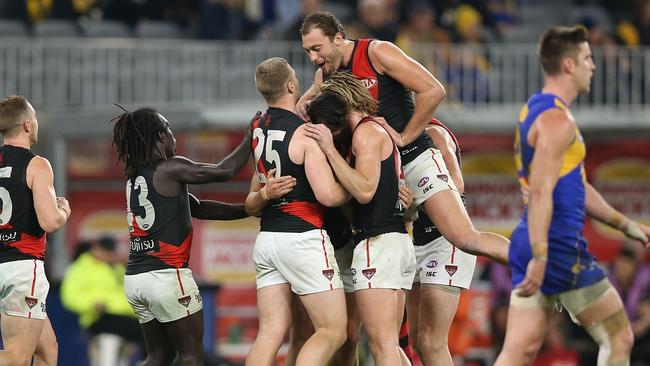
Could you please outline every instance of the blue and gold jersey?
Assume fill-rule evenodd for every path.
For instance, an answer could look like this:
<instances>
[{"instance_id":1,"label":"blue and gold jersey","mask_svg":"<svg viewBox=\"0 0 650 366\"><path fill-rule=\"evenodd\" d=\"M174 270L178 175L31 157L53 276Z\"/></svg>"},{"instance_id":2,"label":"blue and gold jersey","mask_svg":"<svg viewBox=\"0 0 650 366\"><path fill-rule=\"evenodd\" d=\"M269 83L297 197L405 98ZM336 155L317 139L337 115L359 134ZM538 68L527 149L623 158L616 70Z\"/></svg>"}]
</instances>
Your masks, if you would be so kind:
<instances>
[{"instance_id":1,"label":"blue and gold jersey","mask_svg":"<svg viewBox=\"0 0 650 366\"><path fill-rule=\"evenodd\" d=\"M575 138L565 152L559 176L553 192L553 210L549 233L549 260L542 289L543 294L554 294L587 286L603 278L604 274L587 249L587 245L583 235L583 229L585 217L585 186L586 176L584 168L584 161L586 150L582 137L576 125ZM535 149L528 144L527 137L531 128L539 116L550 109L559 109L571 116L568 105L556 95L541 93L535 93L520 112L515 133L515 159L520 185L527 186ZM528 262L532 257L528 232L527 204L522 218L512 235L510 253L513 287L524 279Z\"/></svg>"}]
</instances>

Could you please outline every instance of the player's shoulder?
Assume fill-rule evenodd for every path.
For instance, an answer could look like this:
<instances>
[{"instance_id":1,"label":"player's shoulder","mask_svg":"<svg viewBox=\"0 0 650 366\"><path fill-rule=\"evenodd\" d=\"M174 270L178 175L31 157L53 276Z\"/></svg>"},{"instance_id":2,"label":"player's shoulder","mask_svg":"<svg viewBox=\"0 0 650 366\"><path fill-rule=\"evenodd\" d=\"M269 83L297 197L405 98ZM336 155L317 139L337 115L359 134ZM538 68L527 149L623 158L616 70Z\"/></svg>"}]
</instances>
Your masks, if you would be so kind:
<instances>
[{"instance_id":1,"label":"player's shoulder","mask_svg":"<svg viewBox=\"0 0 650 366\"><path fill-rule=\"evenodd\" d=\"M49 160L39 155L35 155L30 161L27 168L31 173L40 174L47 174L47 173L51 174L53 170Z\"/></svg>"}]
</instances>

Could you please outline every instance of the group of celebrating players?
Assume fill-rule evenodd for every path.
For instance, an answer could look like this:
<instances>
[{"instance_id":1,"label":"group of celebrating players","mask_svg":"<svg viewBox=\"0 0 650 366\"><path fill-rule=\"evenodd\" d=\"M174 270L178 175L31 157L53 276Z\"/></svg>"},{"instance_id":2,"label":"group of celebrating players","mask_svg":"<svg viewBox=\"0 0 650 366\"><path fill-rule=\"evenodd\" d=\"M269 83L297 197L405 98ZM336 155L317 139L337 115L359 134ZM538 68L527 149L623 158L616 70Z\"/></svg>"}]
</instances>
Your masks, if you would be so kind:
<instances>
[{"instance_id":1,"label":"group of celebrating players","mask_svg":"<svg viewBox=\"0 0 650 366\"><path fill-rule=\"evenodd\" d=\"M478 254L510 266L513 284L506 337L496 365L529 365L539 350L555 303L560 303L600 346L598 366L628 365L633 335L620 298L587 248L582 231L586 214L649 246L650 229L614 210L586 180L584 169L585 146L569 107L579 93L588 92L594 67L585 29L554 27L545 32L539 43L540 61L545 74L544 87L527 101L519 116L515 135L515 159L527 209L510 238L476 230L466 211L459 142L449 128L431 116L446 94L442 86L430 72L389 42L368 39L348 40L340 22L328 11L307 15L301 27L302 45L311 61L318 66L312 86L302 95L294 69L279 56L262 61L255 70L255 85L269 108L254 117L241 144L218 164L195 162L175 154L175 139L166 118L151 108L126 111L115 119L113 142L120 160L125 164L127 217L131 250L124 283L126 296L140 322L148 353L143 365L203 365L203 322L201 297L188 265L192 236L191 219L231 220L260 215L260 230L252 253L256 274L259 332L245 363L250 366L274 365L278 351L288 333L291 339L286 365L356 365L358 336L363 325L376 366L411 365L410 356L399 346L398 337L406 309L410 340L425 365L454 365L446 343L462 289L469 288ZM52 170L47 160L29 151L37 141L38 125L34 109L24 97L14 96L0 100L0 130L5 140L0 152L0 267L3 349L0 353L0 365L28 365L33 356L37 365L56 365L57 343L46 313L45 302L49 286L43 270L45 235L61 228L72 213L66 199L55 195ZM256 171L244 205L196 199L186 185L228 181L246 164L252 152ZM413 221L413 240L405 225Z\"/></svg>"}]
</instances>

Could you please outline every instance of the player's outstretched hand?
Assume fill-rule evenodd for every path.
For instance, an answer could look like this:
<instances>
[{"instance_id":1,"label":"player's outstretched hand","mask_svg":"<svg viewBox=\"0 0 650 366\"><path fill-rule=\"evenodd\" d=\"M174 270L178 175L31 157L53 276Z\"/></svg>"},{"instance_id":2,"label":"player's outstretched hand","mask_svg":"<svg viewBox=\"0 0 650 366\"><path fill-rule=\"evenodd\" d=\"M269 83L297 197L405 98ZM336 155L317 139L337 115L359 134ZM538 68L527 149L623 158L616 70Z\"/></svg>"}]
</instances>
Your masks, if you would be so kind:
<instances>
[{"instance_id":1,"label":"player's outstretched hand","mask_svg":"<svg viewBox=\"0 0 650 366\"><path fill-rule=\"evenodd\" d=\"M306 123L305 126L305 135L317 141L322 151L326 152L336 151L333 141L333 137L331 132L328 127L323 124L318 124Z\"/></svg>"},{"instance_id":2,"label":"player's outstretched hand","mask_svg":"<svg viewBox=\"0 0 650 366\"><path fill-rule=\"evenodd\" d=\"M629 220L621 227L621 231L629 238L639 241L644 245L646 249L650 249L650 227L639 223L633 220Z\"/></svg>"},{"instance_id":3,"label":"player's outstretched hand","mask_svg":"<svg viewBox=\"0 0 650 366\"><path fill-rule=\"evenodd\" d=\"M531 296L537 292L540 288L542 284L544 277L547 261L546 259L532 258L529 262L527 268L526 275L524 279L515 289L518 295L523 297L527 297Z\"/></svg>"},{"instance_id":4,"label":"player's outstretched hand","mask_svg":"<svg viewBox=\"0 0 650 366\"><path fill-rule=\"evenodd\" d=\"M281 198L288 193L292 191L296 184L296 179L291 176L285 176L275 177L276 171L275 168L270 170L267 174L267 181L265 187L268 198L272 200Z\"/></svg>"}]
</instances>

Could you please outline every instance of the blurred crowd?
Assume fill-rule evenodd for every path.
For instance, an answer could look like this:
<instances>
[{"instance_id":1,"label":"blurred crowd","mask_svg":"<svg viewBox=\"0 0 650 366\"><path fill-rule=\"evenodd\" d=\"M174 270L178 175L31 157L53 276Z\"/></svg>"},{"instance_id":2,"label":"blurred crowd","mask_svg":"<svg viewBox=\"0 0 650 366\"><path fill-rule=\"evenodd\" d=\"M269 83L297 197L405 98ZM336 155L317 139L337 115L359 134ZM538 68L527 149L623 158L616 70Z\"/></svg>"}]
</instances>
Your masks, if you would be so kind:
<instances>
[{"instance_id":1,"label":"blurred crowd","mask_svg":"<svg viewBox=\"0 0 650 366\"><path fill-rule=\"evenodd\" d=\"M34 25L45 20L60 19L78 22L110 20L121 22L133 28L141 21L163 21L173 23L187 38L238 40L299 40L298 30L303 15L321 9L330 10L343 20L350 38L366 36L396 42L406 48L411 42L472 43L509 41L503 34L527 26L527 19L522 15L525 7L541 7L545 2L537 0L327 0L76 0L0 0L0 18L24 20L27 24ZM650 0L574 0L561 3L568 8L585 9L584 13L571 20L582 24L590 30L593 45L620 44L631 46L650 45Z\"/></svg>"}]
</instances>

